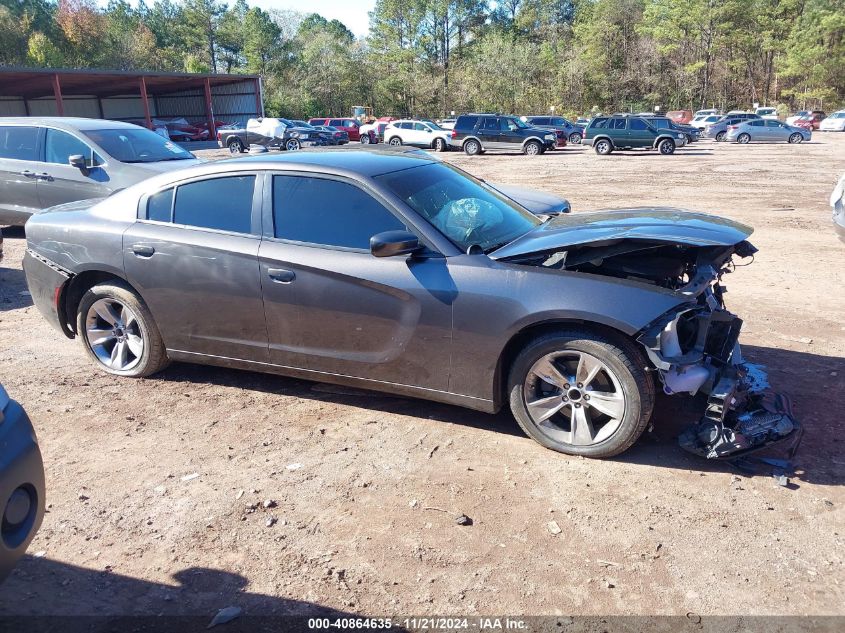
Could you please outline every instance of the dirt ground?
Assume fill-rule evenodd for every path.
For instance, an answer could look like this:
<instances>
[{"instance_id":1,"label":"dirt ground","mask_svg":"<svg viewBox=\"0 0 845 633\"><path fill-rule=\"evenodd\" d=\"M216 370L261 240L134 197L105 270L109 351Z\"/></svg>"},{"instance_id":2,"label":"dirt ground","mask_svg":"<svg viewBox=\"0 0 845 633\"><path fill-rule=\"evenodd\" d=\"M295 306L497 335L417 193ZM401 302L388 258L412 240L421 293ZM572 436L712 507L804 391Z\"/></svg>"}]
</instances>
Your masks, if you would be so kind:
<instances>
[{"instance_id":1,"label":"dirt ground","mask_svg":"<svg viewBox=\"0 0 845 633\"><path fill-rule=\"evenodd\" d=\"M630 152L601 157L578 145L541 156L448 154L444 158L489 181L536 187L568 197L575 213L612 206L663 205L717 213L755 226L756 261L726 278L728 307L746 319L742 339L748 359L768 366L772 386L791 394L806 431L789 487L780 487L767 469L754 476L686 454L675 444L678 431L695 419L699 404L661 397L653 430L617 460L594 461L554 454L526 438L507 412L494 417L457 408L253 373L177 364L150 380L120 379L95 371L78 344L53 331L30 303L20 265L25 246L22 230L7 231L0 277L0 382L26 407L35 425L46 465L49 511L26 557L0 591L0 614L210 614L234 604L251 614L309 613L319 606L360 614L845 614L845 444L845 247L833 234L827 197L845 168L845 134L816 134L812 144L730 146L703 141L672 156ZM459 514L470 516L473 525L456 525Z\"/></svg>"}]
</instances>

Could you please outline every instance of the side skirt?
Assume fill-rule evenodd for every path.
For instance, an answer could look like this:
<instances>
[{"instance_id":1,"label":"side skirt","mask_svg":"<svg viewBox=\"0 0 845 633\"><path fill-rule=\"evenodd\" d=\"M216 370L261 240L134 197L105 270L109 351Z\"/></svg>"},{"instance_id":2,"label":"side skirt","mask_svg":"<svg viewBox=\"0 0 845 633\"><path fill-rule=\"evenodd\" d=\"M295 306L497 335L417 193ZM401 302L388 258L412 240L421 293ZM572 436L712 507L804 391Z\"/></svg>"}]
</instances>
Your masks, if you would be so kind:
<instances>
[{"instance_id":1,"label":"side skirt","mask_svg":"<svg viewBox=\"0 0 845 633\"><path fill-rule=\"evenodd\" d=\"M323 382L428 400L459 406L487 413L496 413L498 409L493 401L454 393L395 383L367 379L344 375L272 364L197 353L178 350L168 349L167 353L170 360L276 374L311 381Z\"/></svg>"}]
</instances>

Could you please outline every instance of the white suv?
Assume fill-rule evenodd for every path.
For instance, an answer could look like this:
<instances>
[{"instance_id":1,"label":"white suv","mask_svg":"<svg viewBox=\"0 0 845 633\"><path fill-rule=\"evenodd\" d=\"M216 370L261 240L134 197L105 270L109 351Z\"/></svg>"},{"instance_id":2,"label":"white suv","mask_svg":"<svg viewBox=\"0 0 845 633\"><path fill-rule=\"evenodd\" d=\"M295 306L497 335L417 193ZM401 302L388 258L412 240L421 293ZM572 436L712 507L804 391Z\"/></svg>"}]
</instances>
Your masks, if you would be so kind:
<instances>
[{"instance_id":1,"label":"white suv","mask_svg":"<svg viewBox=\"0 0 845 633\"><path fill-rule=\"evenodd\" d=\"M450 138L451 132L440 127L431 121L409 120L398 120L390 123L384 131L385 142L393 146L408 145L443 151L447 151L451 146Z\"/></svg>"}]
</instances>

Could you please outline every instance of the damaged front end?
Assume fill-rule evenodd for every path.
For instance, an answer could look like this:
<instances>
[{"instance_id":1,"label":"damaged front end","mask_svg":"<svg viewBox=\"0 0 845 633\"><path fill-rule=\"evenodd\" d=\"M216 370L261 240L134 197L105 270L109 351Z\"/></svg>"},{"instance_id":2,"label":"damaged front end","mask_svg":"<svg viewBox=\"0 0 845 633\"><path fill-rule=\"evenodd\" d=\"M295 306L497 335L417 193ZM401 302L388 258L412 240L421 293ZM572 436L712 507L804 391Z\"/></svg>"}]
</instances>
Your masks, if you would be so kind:
<instances>
[{"instance_id":1,"label":"damaged front end","mask_svg":"<svg viewBox=\"0 0 845 633\"><path fill-rule=\"evenodd\" d=\"M733 255L743 258L751 256L756 250L750 243L743 241L728 249L699 249L691 278L676 291L690 298L690 302L665 315L646 328L637 339L644 347L657 372L666 394L708 394L704 416L679 435L679 444L686 450L709 459L732 458L789 440L796 448L803 430L794 416L788 397L771 391L763 368L744 361L738 340L743 321L725 308L724 297L725 289L721 282L722 276L734 270Z\"/></svg>"},{"instance_id":2,"label":"damaged front end","mask_svg":"<svg viewBox=\"0 0 845 633\"><path fill-rule=\"evenodd\" d=\"M794 417L787 397L771 392L762 369L743 360L738 340L743 321L725 308L722 277L735 269L734 259L752 258L757 249L746 240L752 229L727 219L672 209L628 210L562 216L494 254L497 259L556 270L602 276L664 288L683 299L680 304L641 330L635 339L642 344L666 394L708 395L704 416L680 435L681 447L705 458L731 458L778 443L793 440L796 447L802 431Z\"/></svg>"}]
</instances>

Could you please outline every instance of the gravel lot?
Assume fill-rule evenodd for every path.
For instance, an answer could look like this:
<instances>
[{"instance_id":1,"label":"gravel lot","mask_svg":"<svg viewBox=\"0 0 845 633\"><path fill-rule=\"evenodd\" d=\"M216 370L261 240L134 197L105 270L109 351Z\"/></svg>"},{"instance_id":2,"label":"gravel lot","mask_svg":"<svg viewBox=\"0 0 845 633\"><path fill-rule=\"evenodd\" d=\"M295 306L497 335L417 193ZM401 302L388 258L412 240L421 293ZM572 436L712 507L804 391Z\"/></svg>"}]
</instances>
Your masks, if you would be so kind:
<instances>
[{"instance_id":1,"label":"gravel lot","mask_svg":"<svg viewBox=\"0 0 845 633\"><path fill-rule=\"evenodd\" d=\"M452 407L235 370L177 365L150 380L117 379L92 369L77 341L68 341L49 327L30 303L20 263L25 247L22 230L6 231L5 258L0 265L0 382L26 407L36 427L46 463L49 511L28 555L0 590L0 614L214 614L218 608L239 604L248 614L311 613L317 605L360 614L845 614L845 491L845 290L845 246L833 235L827 198L845 166L845 134L817 134L809 144L730 146L703 141L672 156L631 152L602 157L578 145L541 156L447 154L444 158L487 180L545 189L568 197L575 211L634 205L674 206L724 215L755 226L756 261L727 278L729 307L746 320L742 339L748 359L768 366L772 385L791 394L806 432L789 487L778 486L769 471L753 476L685 454L674 438L695 417L701 402L660 398L654 428L631 451L612 461L592 461L555 454L526 439L507 412L494 417ZM455 524L460 513L473 518L471 527Z\"/></svg>"}]
</instances>

